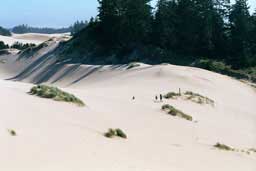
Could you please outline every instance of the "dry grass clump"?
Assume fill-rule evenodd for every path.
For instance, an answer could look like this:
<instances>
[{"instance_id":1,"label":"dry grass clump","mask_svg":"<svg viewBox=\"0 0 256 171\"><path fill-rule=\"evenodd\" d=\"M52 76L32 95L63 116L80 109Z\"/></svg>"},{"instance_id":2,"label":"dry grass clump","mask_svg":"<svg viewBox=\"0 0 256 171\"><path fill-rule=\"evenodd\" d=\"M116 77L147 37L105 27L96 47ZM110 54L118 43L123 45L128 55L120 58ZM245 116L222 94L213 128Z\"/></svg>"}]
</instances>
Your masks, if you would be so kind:
<instances>
[{"instance_id":1,"label":"dry grass clump","mask_svg":"<svg viewBox=\"0 0 256 171\"><path fill-rule=\"evenodd\" d=\"M128 70L136 67L139 67L141 65L139 63L133 62L134 63L130 63L127 68Z\"/></svg>"},{"instance_id":2,"label":"dry grass clump","mask_svg":"<svg viewBox=\"0 0 256 171\"><path fill-rule=\"evenodd\" d=\"M84 102L78 98L76 97L72 94L70 94L61 90L56 87L52 87L44 85L40 85L32 87L29 93L29 94L39 96L39 97L52 99L58 101L68 102L76 104L80 106L85 106Z\"/></svg>"},{"instance_id":3,"label":"dry grass clump","mask_svg":"<svg viewBox=\"0 0 256 171\"><path fill-rule=\"evenodd\" d=\"M162 110L166 111L169 114L173 116L175 116L185 119L189 121L192 121L193 119L193 117L187 114L186 114L170 105L166 104L162 106Z\"/></svg>"},{"instance_id":4,"label":"dry grass clump","mask_svg":"<svg viewBox=\"0 0 256 171\"><path fill-rule=\"evenodd\" d=\"M119 129L120 128L114 129L111 128L107 131L109 132L107 132L103 135L108 138L121 137L119 138L127 139L127 135L125 134L123 130Z\"/></svg>"},{"instance_id":5,"label":"dry grass clump","mask_svg":"<svg viewBox=\"0 0 256 171\"><path fill-rule=\"evenodd\" d=\"M227 145L219 143L218 143L214 145L214 147L221 150L230 151L235 151L235 149Z\"/></svg>"}]
</instances>

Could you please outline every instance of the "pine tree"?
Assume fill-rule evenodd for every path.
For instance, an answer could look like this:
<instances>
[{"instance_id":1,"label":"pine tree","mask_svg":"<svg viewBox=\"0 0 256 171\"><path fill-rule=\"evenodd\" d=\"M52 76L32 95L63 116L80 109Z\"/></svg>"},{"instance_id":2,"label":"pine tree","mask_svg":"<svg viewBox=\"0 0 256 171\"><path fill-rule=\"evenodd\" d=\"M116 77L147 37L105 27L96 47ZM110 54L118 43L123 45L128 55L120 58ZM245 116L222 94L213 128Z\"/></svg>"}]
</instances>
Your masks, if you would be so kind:
<instances>
[{"instance_id":1,"label":"pine tree","mask_svg":"<svg viewBox=\"0 0 256 171\"><path fill-rule=\"evenodd\" d=\"M250 22L250 15L247 0L236 0L236 3L232 6L231 11L229 18L230 22L230 30L231 48L232 46L231 52L231 56L229 60L235 69L236 68L246 67L248 65L247 56L250 56L249 37L249 33L251 25Z\"/></svg>"}]
</instances>

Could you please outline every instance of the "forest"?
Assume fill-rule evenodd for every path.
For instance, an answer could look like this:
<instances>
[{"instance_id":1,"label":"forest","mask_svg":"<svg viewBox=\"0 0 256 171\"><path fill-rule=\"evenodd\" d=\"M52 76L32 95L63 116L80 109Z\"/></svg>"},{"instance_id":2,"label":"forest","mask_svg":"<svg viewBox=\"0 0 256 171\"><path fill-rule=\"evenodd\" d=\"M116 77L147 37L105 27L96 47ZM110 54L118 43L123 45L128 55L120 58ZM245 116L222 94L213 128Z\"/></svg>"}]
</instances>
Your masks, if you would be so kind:
<instances>
[{"instance_id":1,"label":"forest","mask_svg":"<svg viewBox=\"0 0 256 171\"><path fill-rule=\"evenodd\" d=\"M254 67L256 63L256 13L250 13L247 0L236 0L233 5L227 0L159 0L155 9L151 5L150 0L99 0L98 15L90 20L87 27L75 35L71 41L65 44L61 56L78 62L87 63L125 63L135 61L145 62L154 64L168 62L182 64L200 59L206 59L220 61L224 63L233 69L242 69Z\"/></svg>"}]
</instances>

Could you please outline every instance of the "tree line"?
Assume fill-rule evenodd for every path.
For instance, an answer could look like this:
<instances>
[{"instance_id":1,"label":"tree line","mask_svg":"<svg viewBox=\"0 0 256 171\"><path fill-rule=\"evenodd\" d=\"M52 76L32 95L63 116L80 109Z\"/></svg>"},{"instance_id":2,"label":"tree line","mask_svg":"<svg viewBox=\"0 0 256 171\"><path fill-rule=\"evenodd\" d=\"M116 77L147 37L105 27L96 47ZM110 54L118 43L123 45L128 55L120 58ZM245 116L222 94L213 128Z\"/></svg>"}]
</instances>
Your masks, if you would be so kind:
<instances>
[{"instance_id":1,"label":"tree line","mask_svg":"<svg viewBox=\"0 0 256 171\"><path fill-rule=\"evenodd\" d=\"M73 35L78 32L82 29L86 27L87 23L87 21L76 21L75 23L68 27L60 28L52 28L42 27L44 28L33 27L23 24L15 27L11 29L12 32L17 34L32 33L52 34L64 33L68 33L69 32Z\"/></svg>"},{"instance_id":2,"label":"tree line","mask_svg":"<svg viewBox=\"0 0 256 171\"><path fill-rule=\"evenodd\" d=\"M99 4L98 15L88 23L88 27L80 32L80 35L74 38L74 46L81 49L93 50L102 51L110 55L121 54L139 54L138 60L145 58L150 62L167 62L172 58L193 57L197 58L202 57L211 59L222 60L231 65L236 69L255 66L256 62L256 13L250 14L247 0L236 0L235 4L231 4L229 0L159 0L155 9L150 4L150 0L98 0ZM85 37L90 39L93 46L97 45L97 48L89 47L88 42ZM125 55L120 55L121 58Z\"/></svg>"},{"instance_id":3,"label":"tree line","mask_svg":"<svg viewBox=\"0 0 256 171\"><path fill-rule=\"evenodd\" d=\"M8 30L2 27L0 27L0 35L5 36L11 36L11 32Z\"/></svg>"}]
</instances>

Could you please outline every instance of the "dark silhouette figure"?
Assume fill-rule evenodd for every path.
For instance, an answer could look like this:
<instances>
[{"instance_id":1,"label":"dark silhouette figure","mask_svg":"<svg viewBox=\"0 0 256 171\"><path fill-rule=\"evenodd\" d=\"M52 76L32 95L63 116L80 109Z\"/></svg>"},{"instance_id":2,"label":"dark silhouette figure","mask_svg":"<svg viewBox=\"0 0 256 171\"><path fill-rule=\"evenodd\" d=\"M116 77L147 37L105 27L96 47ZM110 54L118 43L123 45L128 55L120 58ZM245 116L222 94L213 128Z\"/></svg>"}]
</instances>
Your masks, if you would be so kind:
<instances>
[{"instance_id":1,"label":"dark silhouette figure","mask_svg":"<svg viewBox=\"0 0 256 171\"><path fill-rule=\"evenodd\" d=\"M155 98L156 102L158 100L158 96L156 94Z\"/></svg>"},{"instance_id":2,"label":"dark silhouette figure","mask_svg":"<svg viewBox=\"0 0 256 171\"><path fill-rule=\"evenodd\" d=\"M163 101L163 97L161 93L160 95L160 99L161 103Z\"/></svg>"},{"instance_id":3,"label":"dark silhouette figure","mask_svg":"<svg viewBox=\"0 0 256 171\"><path fill-rule=\"evenodd\" d=\"M135 100L135 96L134 97L133 95L132 100Z\"/></svg>"}]
</instances>

